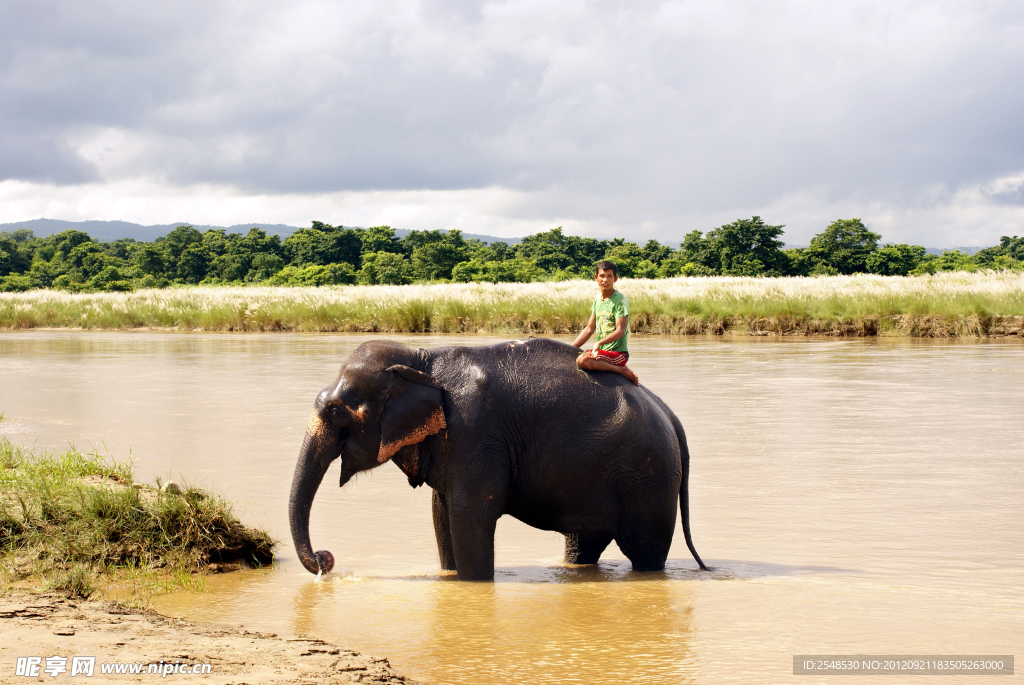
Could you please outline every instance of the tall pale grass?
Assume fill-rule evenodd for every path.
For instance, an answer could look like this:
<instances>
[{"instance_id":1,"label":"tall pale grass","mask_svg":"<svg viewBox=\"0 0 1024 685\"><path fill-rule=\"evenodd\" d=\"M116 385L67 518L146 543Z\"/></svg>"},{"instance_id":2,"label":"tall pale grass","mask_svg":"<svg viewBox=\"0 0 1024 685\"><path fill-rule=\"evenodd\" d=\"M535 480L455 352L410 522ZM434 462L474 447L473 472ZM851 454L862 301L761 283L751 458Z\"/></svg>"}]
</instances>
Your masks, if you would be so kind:
<instances>
[{"instance_id":1,"label":"tall pale grass","mask_svg":"<svg viewBox=\"0 0 1024 685\"><path fill-rule=\"evenodd\" d=\"M279 287L188 287L120 293L71 294L47 290L0 294L0 326L10 329L44 327L114 329L149 327L191 330L256 331L300 331L558 333L577 332L585 323L597 288L592 280L520 284L430 284L405 286ZM701 334L733 331L757 334L894 335L964 336L1020 334L1024 309L1024 274L1017 272L947 272L921 277L844 276L805 278L760 278L726 277L658 279L622 279L617 287L631 299L631 330L643 333Z\"/></svg>"}]
</instances>

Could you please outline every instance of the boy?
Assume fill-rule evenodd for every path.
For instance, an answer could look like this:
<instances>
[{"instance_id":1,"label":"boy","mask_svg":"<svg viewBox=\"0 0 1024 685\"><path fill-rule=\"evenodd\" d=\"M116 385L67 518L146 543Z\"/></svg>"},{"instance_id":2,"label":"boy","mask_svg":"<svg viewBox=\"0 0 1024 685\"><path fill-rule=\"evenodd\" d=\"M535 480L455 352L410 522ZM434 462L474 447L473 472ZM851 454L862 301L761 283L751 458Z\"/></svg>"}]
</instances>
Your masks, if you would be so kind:
<instances>
[{"instance_id":1,"label":"boy","mask_svg":"<svg viewBox=\"0 0 1024 685\"><path fill-rule=\"evenodd\" d=\"M617 278L617 267L613 262L605 260L596 265L595 280L601 290L592 307L591 315L587 325L572 345L576 347L582 347L597 329L597 340L592 351L581 353L577 359L578 368L588 371L610 371L620 374L638 386L639 382L637 375L625 365L628 359L628 329L629 307L628 299L613 288Z\"/></svg>"}]
</instances>

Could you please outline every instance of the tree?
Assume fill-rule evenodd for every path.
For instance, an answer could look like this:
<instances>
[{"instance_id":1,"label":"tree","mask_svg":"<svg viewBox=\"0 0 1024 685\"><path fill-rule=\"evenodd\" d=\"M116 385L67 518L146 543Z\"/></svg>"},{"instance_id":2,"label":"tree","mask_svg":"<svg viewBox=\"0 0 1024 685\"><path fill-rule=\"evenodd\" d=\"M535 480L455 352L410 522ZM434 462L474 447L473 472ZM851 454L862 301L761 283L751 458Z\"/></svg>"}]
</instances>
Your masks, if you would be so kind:
<instances>
[{"instance_id":1,"label":"tree","mask_svg":"<svg viewBox=\"0 0 1024 685\"><path fill-rule=\"evenodd\" d=\"M821 233L812 238L810 245L804 252L805 259L831 267L841 274L861 273L867 270L867 257L876 250L881 236L868 230L859 218L844 220L840 219L833 222Z\"/></svg>"},{"instance_id":2,"label":"tree","mask_svg":"<svg viewBox=\"0 0 1024 685\"><path fill-rule=\"evenodd\" d=\"M226 283L244 281L251 267L251 260L248 256L231 252L215 257L208 266L207 278L215 278Z\"/></svg>"},{"instance_id":3,"label":"tree","mask_svg":"<svg viewBox=\"0 0 1024 685\"><path fill-rule=\"evenodd\" d=\"M1019 267L1024 266L1024 237L1012 236L1001 236L999 245L979 250L974 256L976 263L984 268L995 269L1009 267Z\"/></svg>"},{"instance_id":4,"label":"tree","mask_svg":"<svg viewBox=\"0 0 1024 685\"><path fill-rule=\"evenodd\" d=\"M385 252L397 254L405 254L405 250L396 235L394 230L389 226L385 225L368 228L360 231L359 236L361 243L361 254L375 254L381 252Z\"/></svg>"},{"instance_id":5,"label":"tree","mask_svg":"<svg viewBox=\"0 0 1024 685\"><path fill-rule=\"evenodd\" d=\"M102 243L100 246L106 254L114 258L124 261L130 261L141 245L134 238L118 239L108 243Z\"/></svg>"},{"instance_id":6,"label":"tree","mask_svg":"<svg viewBox=\"0 0 1024 685\"><path fill-rule=\"evenodd\" d=\"M161 244L168 256L168 263L176 269L177 261L180 256L188 246L194 243L198 243L202 241L202 233L188 224L176 228L162 238L158 238L157 242Z\"/></svg>"},{"instance_id":7,"label":"tree","mask_svg":"<svg viewBox=\"0 0 1024 685\"><path fill-rule=\"evenodd\" d=\"M339 263L327 265L310 265L301 269L291 265L286 266L265 282L269 285L300 286L318 286L347 284L355 282L355 274L350 264L346 263Z\"/></svg>"},{"instance_id":8,"label":"tree","mask_svg":"<svg viewBox=\"0 0 1024 685\"><path fill-rule=\"evenodd\" d=\"M1012 238L1007 236L1000 237L1000 244L999 248L1002 254L1018 261L1024 261L1024 237L1013 236Z\"/></svg>"},{"instance_id":9,"label":"tree","mask_svg":"<svg viewBox=\"0 0 1024 685\"><path fill-rule=\"evenodd\" d=\"M636 276L636 271L639 264L643 259L643 254L637 244L632 242L628 242L611 248L603 257L603 259L610 260L616 264L619 277L632 277Z\"/></svg>"},{"instance_id":10,"label":"tree","mask_svg":"<svg viewBox=\"0 0 1024 685\"><path fill-rule=\"evenodd\" d=\"M283 257L284 253L281 242L280 237L276 235L269 235L260 228L252 227L244 237L234 243L233 250L240 253L246 253L254 256L260 254L271 254L279 257Z\"/></svg>"},{"instance_id":11,"label":"tree","mask_svg":"<svg viewBox=\"0 0 1024 685\"><path fill-rule=\"evenodd\" d=\"M11 240L0 234L0 276L5 276L10 273L17 272L23 270L15 268L15 265L18 254L17 245Z\"/></svg>"},{"instance_id":12,"label":"tree","mask_svg":"<svg viewBox=\"0 0 1024 685\"><path fill-rule=\"evenodd\" d=\"M274 254L264 253L259 253L253 258L250 269L246 277L246 282L260 282L270 278L284 267L284 260L280 257Z\"/></svg>"},{"instance_id":13,"label":"tree","mask_svg":"<svg viewBox=\"0 0 1024 685\"><path fill-rule=\"evenodd\" d=\"M101 272L106 266L110 265L109 261L100 246L94 242L90 241L81 244L72 249L64 259L64 272L71 274L75 277L76 281L81 282L89 279Z\"/></svg>"},{"instance_id":14,"label":"tree","mask_svg":"<svg viewBox=\"0 0 1024 685\"><path fill-rule=\"evenodd\" d=\"M670 258L674 263L660 271L670 275L674 272L680 275L710 275L719 274L756 276L760 275L777 276L788 273L790 260L782 250L783 242L778 238L783 232L784 225L768 225L758 215L748 219L743 219L715 228L704 235L697 229L685 235L678 253Z\"/></svg>"},{"instance_id":15,"label":"tree","mask_svg":"<svg viewBox=\"0 0 1024 685\"><path fill-rule=\"evenodd\" d=\"M700 266L709 274L716 275L721 273L721 257L719 247L713 240L704 237L701 231L693 230L685 235L680 247L677 257L672 258L683 265L692 264ZM679 271L674 275L688 275L681 272L681 266Z\"/></svg>"},{"instance_id":16,"label":"tree","mask_svg":"<svg viewBox=\"0 0 1024 685\"><path fill-rule=\"evenodd\" d=\"M231 248L232 244L241 238L240 234L234 233L228 235L224 229L208 229L203 235L201 243L207 254L213 257L219 256L227 253Z\"/></svg>"},{"instance_id":17,"label":"tree","mask_svg":"<svg viewBox=\"0 0 1024 685\"><path fill-rule=\"evenodd\" d=\"M125 292L133 290L132 284L126 279L123 276L118 268L112 265L107 265L98 273L91 278L87 285L87 289L91 290L108 291L118 291Z\"/></svg>"},{"instance_id":18,"label":"tree","mask_svg":"<svg viewBox=\"0 0 1024 685\"><path fill-rule=\"evenodd\" d=\"M788 262L782 250L784 243L778 239L783 232L784 225L769 226L758 216L754 216L750 219L738 220L709 231L706 237L708 254L717 254L718 264L721 274L755 276L759 275L778 276L786 273Z\"/></svg>"},{"instance_id":19,"label":"tree","mask_svg":"<svg viewBox=\"0 0 1024 685\"><path fill-rule=\"evenodd\" d=\"M656 265L660 265L663 261L671 256L673 251L671 247L660 244L657 240L651 239L646 243L642 249L642 258L649 261Z\"/></svg>"},{"instance_id":20,"label":"tree","mask_svg":"<svg viewBox=\"0 0 1024 685\"><path fill-rule=\"evenodd\" d=\"M517 252L521 257L532 260L536 266L545 271L550 272L578 267L579 258L575 253L572 236L564 236L561 226L548 231L535 234L525 237L517 247Z\"/></svg>"},{"instance_id":21,"label":"tree","mask_svg":"<svg viewBox=\"0 0 1024 685\"><path fill-rule=\"evenodd\" d=\"M452 280L456 282L468 283L478 279L483 271L483 263L477 260L470 260L459 263L452 270Z\"/></svg>"},{"instance_id":22,"label":"tree","mask_svg":"<svg viewBox=\"0 0 1024 685\"><path fill-rule=\"evenodd\" d=\"M256 282L265 280L281 269L285 264L283 247L278 235L269 235L260 228L252 227L245 236L238 234L217 235L207 236L214 250L224 250L223 254L213 256L213 252L207 249L206 254L205 274L199 280L230 282L244 281ZM178 278L185 278L180 273Z\"/></svg>"},{"instance_id":23,"label":"tree","mask_svg":"<svg viewBox=\"0 0 1024 685\"><path fill-rule=\"evenodd\" d=\"M411 283L412 279L411 267L405 255L383 251L372 254L363 254L363 266L357 274L358 282L364 284L379 284L398 285Z\"/></svg>"},{"instance_id":24,"label":"tree","mask_svg":"<svg viewBox=\"0 0 1024 685\"><path fill-rule=\"evenodd\" d=\"M482 263L489 261L501 261L514 258L516 253L508 244L502 241L495 241L488 245L474 239L475 240L468 240L467 244L476 259Z\"/></svg>"},{"instance_id":25,"label":"tree","mask_svg":"<svg viewBox=\"0 0 1024 685\"><path fill-rule=\"evenodd\" d=\"M35 237L32 231L28 229L17 229L12 232L0 231L0 253L5 253L0 255L0 276L10 273L23 273L28 271L31 267L34 250L34 243L39 242Z\"/></svg>"},{"instance_id":26,"label":"tree","mask_svg":"<svg viewBox=\"0 0 1024 685\"><path fill-rule=\"evenodd\" d=\"M34 235L33 230L21 228L9 233L6 231L0 231L0 239L7 239L11 240L16 244L23 244L37 239Z\"/></svg>"},{"instance_id":27,"label":"tree","mask_svg":"<svg viewBox=\"0 0 1024 685\"><path fill-rule=\"evenodd\" d=\"M658 277L658 265L647 259L641 259L635 266L633 270L633 277L638 278L653 279Z\"/></svg>"},{"instance_id":28,"label":"tree","mask_svg":"<svg viewBox=\"0 0 1024 685\"><path fill-rule=\"evenodd\" d=\"M439 240L424 243L414 249L412 262L415 275L419 278L432 280L439 279L451 279L453 267L469 258L470 249L459 230L451 230L447 234L443 234Z\"/></svg>"},{"instance_id":29,"label":"tree","mask_svg":"<svg viewBox=\"0 0 1024 685\"><path fill-rule=\"evenodd\" d=\"M868 272L882 275L897 276L905 276L911 273L920 263L925 254L925 248L921 246L915 246L904 244L890 244L882 247L869 255L866 260L866 268Z\"/></svg>"},{"instance_id":30,"label":"tree","mask_svg":"<svg viewBox=\"0 0 1024 685\"><path fill-rule=\"evenodd\" d=\"M302 267L308 265L325 265L345 262L351 265L359 265L362 246L359 232L353 229L345 229L314 221L311 229L299 229L282 242L285 256L292 265Z\"/></svg>"},{"instance_id":31,"label":"tree","mask_svg":"<svg viewBox=\"0 0 1024 685\"><path fill-rule=\"evenodd\" d=\"M319 230L302 228L297 230L283 241L282 246L289 263L300 268L309 265L324 265L334 262L333 245L327 234Z\"/></svg>"},{"instance_id":32,"label":"tree","mask_svg":"<svg viewBox=\"0 0 1024 685\"><path fill-rule=\"evenodd\" d=\"M525 237L516 248L516 252L519 257L530 261L538 268L551 273L565 270L580 274L587 274L610 247L609 242L564 235L560 226L554 229Z\"/></svg>"},{"instance_id":33,"label":"tree","mask_svg":"<svg viewBox=\"0 0 1024 685\"><path fill-rule=\"evenodd\" d=\"M163 276L166 266L164 262L164 252L155 246L147 243L135 251L134 261L136 266L142 273L151 275L156 277Z\"/></svg>"},{"instance_id":34,"label":"tree","mask_svg":"<svg viewBox=\"0 0 1024 685\"><path fill-rule=\"evenodd\" d=\"M955 271L959 270L972 271L976 269L978 265L971 255L959 250L946 250L940 255L936 267L942 271Z\"/></svg>"},{"instance_id":35,"label":"tree","mask_svg":"<svg viewBox=\"0 0 1024 685\"><path fill-rule=\"evenodd\" d=\"M501 282L513 282L526 283L531 282L539 276L539 270L531 260L516 257L512 259L486 262L479 277L475 279L494 283Z\"/></svg>"},{"instance_id":36,"label":"tree","mask_svg":"<svg viewBox=\"0 0 1024 685\"><path fill-rule=\"evenodd\" d=\"M400 241L406 254L412 254L416 249L431 243L440 242L444 240L446 233L440 230L410 230Z\"/></svg>"},{"instance_id":37,"label":"tree","mask_svg":"<svg viewBox=\"0 0 1024 685\"><path fill-rule=\"evenodd\" d=\"M186 283L197 284L206 277L210 256L200 241L188 245L178 258L176 272L177 277Z\"/></svg>"},{"instance_id":38,"label":"tree","mask_svg":"<svg viewBox=\"0 0 1024 685\"><path fill-rule=\"evenodd\" d=\"M29 276L21 274L11 274L4 277L0 277L0 292L24 292L36 287L32 280Z\"/></svg>"}]
</instances>

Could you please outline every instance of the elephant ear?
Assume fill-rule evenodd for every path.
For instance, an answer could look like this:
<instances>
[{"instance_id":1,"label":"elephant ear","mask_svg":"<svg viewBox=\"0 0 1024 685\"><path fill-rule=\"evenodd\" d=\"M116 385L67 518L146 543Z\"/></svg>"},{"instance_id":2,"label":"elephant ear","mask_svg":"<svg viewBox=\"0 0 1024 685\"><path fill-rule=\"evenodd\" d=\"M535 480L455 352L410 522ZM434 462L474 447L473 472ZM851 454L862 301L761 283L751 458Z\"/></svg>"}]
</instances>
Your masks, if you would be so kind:
<instances>
[{"instance_id":1,"label":"elephant ear","mask_svg":"<svg viewBox=\"0 0 1024 685\"><path fill-rule=\"evenodd\" d=\"M385 370L398 376L396 384L388 394L381 418L381 440L377 462L384 463L404 447L422 442L426 437L439 433L446 428L441 387L434 378L420 371L401 365L394 365Z\"/></svg>"}]
</instances>

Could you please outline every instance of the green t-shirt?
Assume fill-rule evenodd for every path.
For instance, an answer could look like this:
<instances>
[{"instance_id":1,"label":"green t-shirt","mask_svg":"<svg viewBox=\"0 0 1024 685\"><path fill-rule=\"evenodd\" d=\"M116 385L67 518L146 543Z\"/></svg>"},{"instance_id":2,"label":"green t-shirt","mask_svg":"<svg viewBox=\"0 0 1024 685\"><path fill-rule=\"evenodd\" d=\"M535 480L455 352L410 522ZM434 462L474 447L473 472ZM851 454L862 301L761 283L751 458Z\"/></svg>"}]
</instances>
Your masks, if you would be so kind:
<instances>
[{"instance_id":1,"label":"green t-shirt","mask_svg":"<svg viewBox=\"0 0 1024 685\"><path fill-rule=\"evenodd\" d=\"M596 296L591 313L595 316L596 324L596 340L600 340L612 333L616 327L616 320L623 317L627 317L627 326L624 335L619 339L605 345L602 349L618 352L628 352L628 327L629 305L628 299L617 290L607 299L603 299L600 293Z\"/></svg>"}]
</instances>

